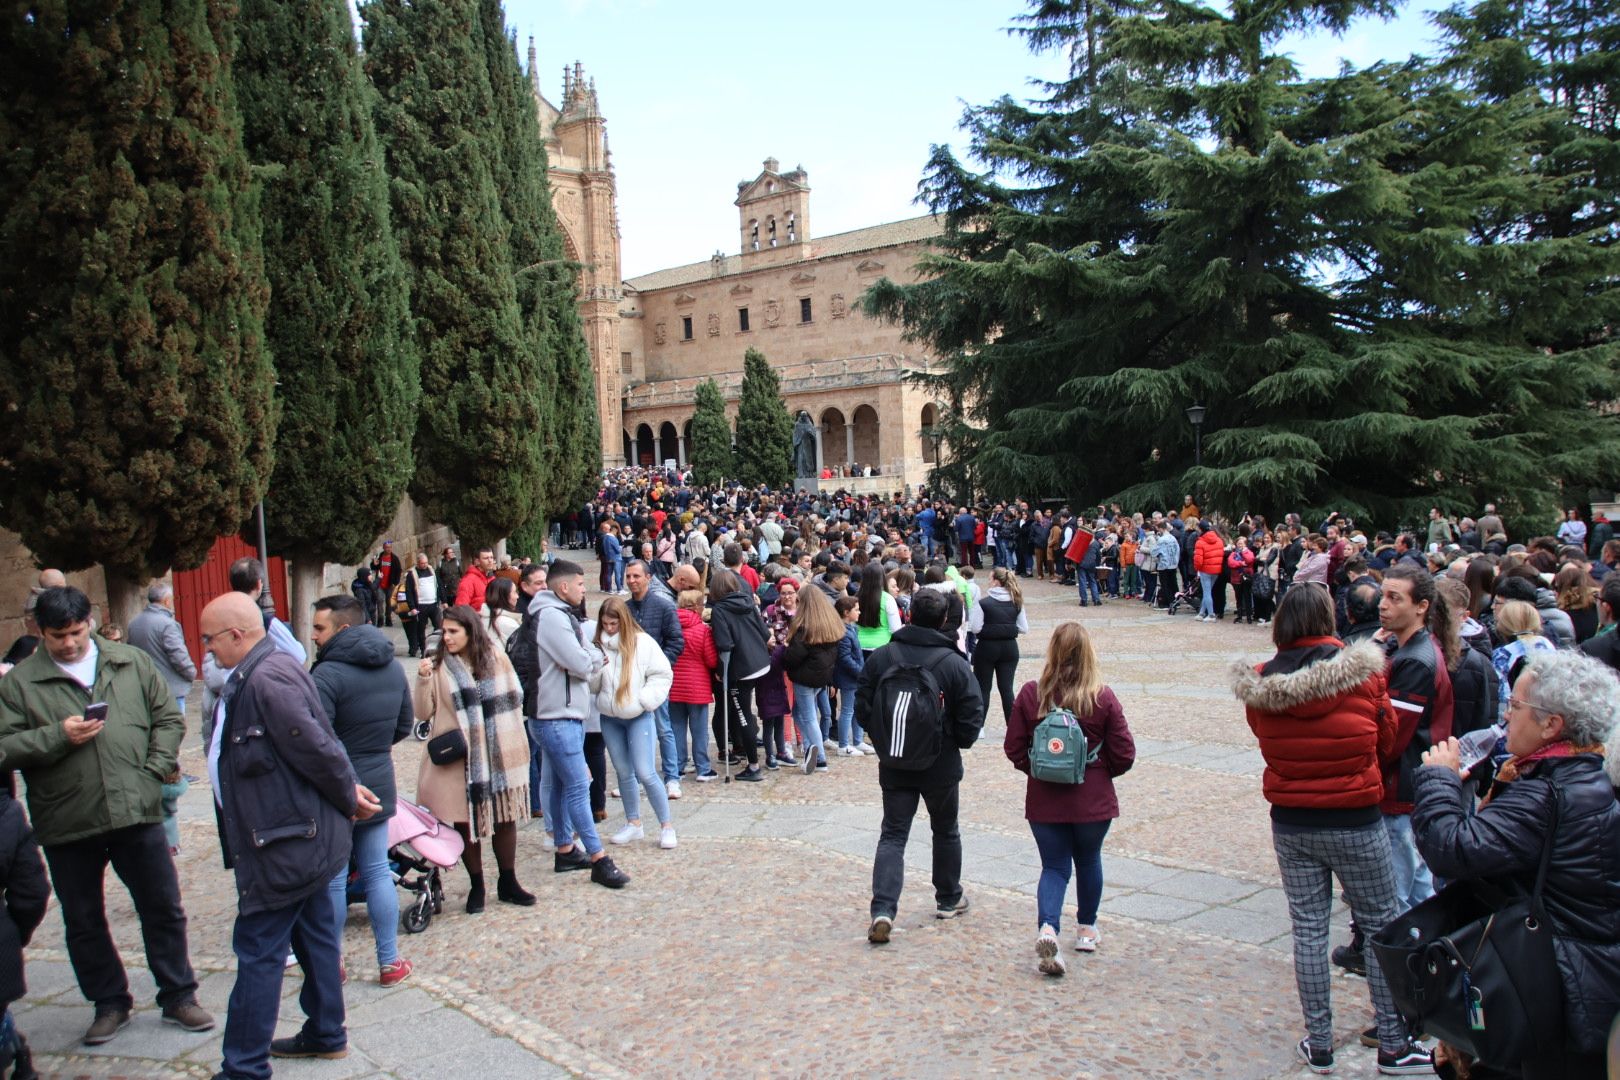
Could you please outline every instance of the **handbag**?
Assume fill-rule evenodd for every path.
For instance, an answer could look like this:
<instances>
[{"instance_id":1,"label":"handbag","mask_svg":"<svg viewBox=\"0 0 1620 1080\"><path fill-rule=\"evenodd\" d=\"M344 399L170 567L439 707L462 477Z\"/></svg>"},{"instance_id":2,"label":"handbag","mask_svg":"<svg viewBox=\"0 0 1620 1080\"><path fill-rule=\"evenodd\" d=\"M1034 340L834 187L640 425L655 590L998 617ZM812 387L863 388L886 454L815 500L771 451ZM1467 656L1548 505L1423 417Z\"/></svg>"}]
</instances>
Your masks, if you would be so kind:
<instances>
[{"instance_id":1,"label":"handbag","mask_svg":"<svg viewBox=\"0 0 1620 1080\"><path fill-rule=\"evenodd\" d=\"M458 728L429 739L425 747L432 763L441 766L450 765L465 760L468 750L466 739L462 731Z\"/></svg>"},{"instance_id":2,"label":"handbag","mask_svg":"<svg viewBox=\"0 0 1620 1080\"><path fill-rule=\"evenodd\" d=\"M1387 925L1370 939L1398 1010L1428 1033L1490 1065L1511 1067L1564 1043L1563 991L1553 944L1553 931L1541 899L1561 810L1561 794L1555 788L1552 823L1542 850L1533 888L1528 896L1514 896L1484 881L1455 881Z\"/></svg>"}]
</instances>

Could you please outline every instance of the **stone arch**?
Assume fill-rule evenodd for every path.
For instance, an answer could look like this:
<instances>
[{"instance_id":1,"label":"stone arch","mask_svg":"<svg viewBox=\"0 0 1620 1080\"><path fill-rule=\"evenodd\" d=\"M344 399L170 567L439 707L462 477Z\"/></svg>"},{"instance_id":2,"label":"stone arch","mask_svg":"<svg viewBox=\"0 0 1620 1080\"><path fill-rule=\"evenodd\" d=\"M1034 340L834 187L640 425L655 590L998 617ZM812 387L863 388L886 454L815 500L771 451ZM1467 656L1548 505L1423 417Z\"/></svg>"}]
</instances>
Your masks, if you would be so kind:
<instances>
[{"instance_id":1,"label":"stone arch","mask_svg":"<svg viewBox=\"0 0 1620 1080\"><path fill-rule=\"evenodd\" d=\"M650 425L646 423L642 423L637 426L634 464L643 465L651 465L655 463L656 447L654 441L653 431Z\"/></svg>"},{"instance_id":2,"label":"stone arch","mask_svg":"<svg viewBox=\"0 0 1620 1080\"><path fill-rule=\"evenodd\" d=\"M669 421L665 421L660 426L658 436L657 458L656 463L661 466L667 461L679 461L680 457L679 448L679 437L675 424Z\"/></svg>"},{"instance_id":3,"label":"stone arch","mask_svg":"<svg viewBox=\"0 0 1620 1080\"><path fill-rule=\"evenodd\" d=\"M939 466L939 451L937 442L931 435L931 430L939 423L939 411L934 403L930 402L924 405L921 411L919 436L923 461L930 466Z\"/></svg>"},{"instance_id":4,"label":"stone arch","mask_svg":"<svg viewBox=\"0 0 1620 1080\"><path fill-rule=\"evenodd\" d=\"M879 467L883 464L880 460L879 417L875 408L868 404L862 404L855 409L851 421L853 432L853 461L862 466Z\"/></svg>"},{"instance_id":5,"label":"stone arch","mask_svg":"<svg viewBox=\"0 0 1620 1080\"><path fill-rule=\"evenodd\" d=\"M623 438L623 461L628 465L635 464L635 460L634 446L631 434L627 429L622 432Z\"/></svg>"},{"instance_id":6,"label":"stone arch","mask_svg":"<svg viewBox=\"0 0 1620 1080\"><path fill-rule=\"evenodd\" d=\"M832 464L847 465L850 461L846 430L847 420L845 413L839 408L830 406L822 410L818 426L818 445L819 463L823 465Z\"/></svg>"}]
</instances>

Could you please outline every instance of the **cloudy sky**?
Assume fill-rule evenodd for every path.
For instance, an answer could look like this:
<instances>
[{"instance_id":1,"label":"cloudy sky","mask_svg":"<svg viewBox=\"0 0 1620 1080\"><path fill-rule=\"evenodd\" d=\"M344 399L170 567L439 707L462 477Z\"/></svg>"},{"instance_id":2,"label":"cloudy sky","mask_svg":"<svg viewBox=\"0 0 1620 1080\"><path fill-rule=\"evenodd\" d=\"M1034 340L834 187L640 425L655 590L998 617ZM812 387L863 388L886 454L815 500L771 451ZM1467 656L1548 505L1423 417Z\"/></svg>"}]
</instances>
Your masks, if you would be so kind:
<instances>
[{"instance_id":1,"label":"cloudy sky","mask_svg":"<svg viewBox=\"0 0 1620 1080\"><path fill-rule=\"evenodd\" d=\"M1059 78L1065 68L1060 56L1032 54L1019 37L1006 33L1027 6L1014 0L824 0L806 4L713 0L505 0L522 55L532 34L538 49L542 91L558 104L564 65L578 60L595 80L616 167L624 277L707 258L718 249L731 253L738 245L736 183L757 176L764 158L776 156L785 170L802 164L811 179L811 234L827 235L923 213L913 198L932 144L964 145L958 125L964 106L1006 94L1029 96L1031 78ZM1421 0L1391 24L1370 20L1343 36L1289 41L1285 47L1308 74L1331 74L1343 59L1357 65L1425 50L1431 38L1424 14L1437 0Z\"/></svg>"}]
</instances>

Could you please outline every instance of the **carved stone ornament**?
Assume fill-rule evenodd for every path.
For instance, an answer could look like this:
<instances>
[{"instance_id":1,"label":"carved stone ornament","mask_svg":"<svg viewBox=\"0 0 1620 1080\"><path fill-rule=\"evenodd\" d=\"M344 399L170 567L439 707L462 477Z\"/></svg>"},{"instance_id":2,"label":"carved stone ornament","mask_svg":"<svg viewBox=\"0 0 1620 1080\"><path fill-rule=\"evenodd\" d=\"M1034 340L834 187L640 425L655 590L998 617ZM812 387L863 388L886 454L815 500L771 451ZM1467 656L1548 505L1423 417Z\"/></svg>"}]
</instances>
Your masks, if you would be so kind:
<instances>
[{"instance_id":1,"label":"carved stone ornament","mask_svg":"<svg viewBox=\"0 0 1620 1080\"><path fill-rule=\"evenodd\" d=\"M790 279L792 284L797 286L812 283L816 281L816 274L804 272L798 272Z\"/></svg>"},{"instance_id":2,"label":"carved stone ornament","mask_svg":"<svg viewBox=\"0 0 1620 1080\"><path fill-rule=\"evenodd\" d=\"M709 337L718 337L720 334L720 320L718 314L710 313L707 318L707 332Z\"/></svg>"},{"instance_id":3,"label":"carved stone ornament","mask_svg":"<svg viewBox=\"0 0 1620 1080\"><path fill-rule=\"evenodd\" d=\"M730 295L734 297L740 297L750 295L753 291L752 287L746 284L740 283L730 290Z\"/></svg>"},{"instance_id":4,"label":"carved stone ornament","mask_svg":"<svg viewBox=\"0 0 1620 1080\"><path fill-rule=\"evenodd\" d=\"M667 343L667 331L665 322L657 322L654 328L654 343L661 346Z\"/></svg>"},{"instance_id":5,"label":"carved stone ornament","mask_svg":"<svg viewBox=\"0 0 1620 1080\"><path fill-rule=\"evenodd\" d=\"M847 305L843 293L834 293L830 299L830 309L832 318L836 319L845 317L847 313Z\"/></svg>"},{"instance_id":6,"label":"carved stone ornament","mask_svg":"<svg viewBox=\"0 0 1620 1080\"><path fill-rule=\"evenodd\" d=\"M768 299L766 306L765 320L768 326L775 327L780 323L782 316L782 306L780 301L776 299Z\"/></svg>"},{"instance_id":7,"label":"carved stone ornament","mask_svg":"<svg viewBox=\"0 0 1620 1080\"><path fill-rule=\"evenodd\" d=\"M866 259L857 265L857 272L863 275L868 275L880 273L884 268L884 264L872 259Z\"/></svg>"},{"instance_id":8,"label":"carved stone ornament","mask_svg":"<svg viewBox=\"0 0 1620 1080\"><path fill-rule=\"evenodd\" d=\"M688 306L695 303L695 297L683 290L675 299L675 303L679 306Z\"/></svg>"}]
</instances>

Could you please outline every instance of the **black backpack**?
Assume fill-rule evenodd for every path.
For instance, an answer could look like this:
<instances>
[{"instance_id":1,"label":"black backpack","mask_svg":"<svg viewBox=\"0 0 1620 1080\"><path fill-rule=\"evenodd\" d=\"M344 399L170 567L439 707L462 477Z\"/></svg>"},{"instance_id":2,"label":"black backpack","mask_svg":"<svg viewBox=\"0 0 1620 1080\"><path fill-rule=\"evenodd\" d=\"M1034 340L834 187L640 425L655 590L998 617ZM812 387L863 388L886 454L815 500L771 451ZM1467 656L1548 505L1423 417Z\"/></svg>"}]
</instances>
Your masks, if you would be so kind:
<instances>
[{"instance_id":1,"label":"black backpack","mask_svg":"<svg viewBox=\"0 0 1620 1080\"><path fill-rule=\"evenodd\" d=\"M523 694L523 715L528 718L534 716L540 666L534 613L525 611L519 628L510 635L506 643L506 653L520 682Z\"/></svg>"},{"instance_id":2,"label":"black backpack","mask_svg":"<svg viewBox=\"0 0 1620 1080\"><path fill-rule=\"evenodd\" d=\"M881 763L893 768L912 771L925 770L934 764L943 748L945 711L944 695L931 667L898 660L882 673L876 682L872 714L864 722Z\"/></svg>"}]
</instances>

